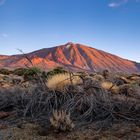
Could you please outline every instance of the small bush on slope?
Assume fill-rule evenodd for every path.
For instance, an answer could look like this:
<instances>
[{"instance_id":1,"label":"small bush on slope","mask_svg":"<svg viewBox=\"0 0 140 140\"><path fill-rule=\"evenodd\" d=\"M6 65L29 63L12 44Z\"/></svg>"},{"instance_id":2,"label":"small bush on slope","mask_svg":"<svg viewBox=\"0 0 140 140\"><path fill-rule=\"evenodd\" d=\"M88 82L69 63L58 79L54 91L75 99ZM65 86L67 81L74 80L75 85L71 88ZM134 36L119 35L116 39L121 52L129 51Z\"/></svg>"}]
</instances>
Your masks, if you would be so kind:
<instances>
[{"instance_id":1,"label":"small bush on slope","mask_svg":"<svg viewBox=\"0 0 140 140\"><path fill-rule=\"evenodd\" d=\"M0 69L0 74L7 75L11 74L13 72L7 69L3 68L4 69Z\"/></svg>"},{"instance_id":2,"label":"small bush on slope","mask_svg":"<svg viewBox=\"0 0 140 140\"><path fill-rule=\"evenodd\" d=\"M48 72L47 71L47 76L48 78L53 76L54 75L63 73L67 73L68 72L61 67L57 67L52 70Z\"/></svg>"},{"instance_id":3,"label":"small bush on slope","mask_svg":"<svg viewBox=\"0 0 140 140\"><path fill-rule=\"evenodd\" d=\"M24 78L28 80L32 79L39 73L41 73L41 70L39 68L33 67L31 68L18 68L13 71L13 74L20 76L24 76Z\"/></svg>"},{"instance_id":4,"label":"small bush on slope","mask_svg":"<svg viewBox=\"0 0 140 140\"><path fill-rule=\"evenodd\" d=\"M24 75L28 69L26 68L18 68L14 70L13 73L14 74L20 76L24 76Z\"/></svg>"},{"instance_id":5,"label":"small bush on slope","mask_svg":"<svg viewBox=\"0 0 140 140\"><path fill-rule=\"evenodd\" d=\"M35 78L40 72L41 74L41 70L39 68L33 67L26 70L28 71L25 71L24 76L25 81L27 78L27 80L31 80Z\"/></svg>"}]
</instances>

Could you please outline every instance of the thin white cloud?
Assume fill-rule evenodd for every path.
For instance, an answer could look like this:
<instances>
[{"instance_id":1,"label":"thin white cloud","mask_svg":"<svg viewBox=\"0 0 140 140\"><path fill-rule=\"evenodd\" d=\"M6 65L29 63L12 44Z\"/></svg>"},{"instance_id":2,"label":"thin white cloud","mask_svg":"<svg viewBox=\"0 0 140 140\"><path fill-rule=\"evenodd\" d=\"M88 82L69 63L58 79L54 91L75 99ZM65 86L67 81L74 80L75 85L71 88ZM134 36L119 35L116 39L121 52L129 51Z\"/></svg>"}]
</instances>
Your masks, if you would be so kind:
<instances>
[{"instance_id":1,"label":"thin white cloud","mask_svg":"<svg viewBox=\"0 0 140 140\"><path fill-rule=\"evenodd\" d=\"M0 6L4 5L6 1L7 0L0 0Z\"/></svg>"},{"instance_id":2,"label":"thin white cloud","mask_svg":"<svg viewBox=\"0 0 140 140\"><path fill-rule=\"evenodd\" d=\"M0 34L0 38L7 38L8 36L9 35L5 33L1 33L3 34Z\"/></svg>"},{"instance_id":3,"label":"thin white cloud","mask_svg":"<svg viewBox=\"0 0 140 140\"><path fill-rule=\"evenodd\" d=\"M113 2L111 3L109 3L108 6L112 8L114 8L120 6L120 4Z\"/></svg>"},{"instance_id":4,"label":"thin white cloud","mask_svg":"<svg viewBox=\"0 0 140 140\"><path fill-rule=\"evenodd\" d=\"M111 0L113 1L109 3L108 6L112 8L116 8L128 3L130 1L134 1L132 2L139 3L140 1L140 0Z\"/></svg>"},{"instance_id":5,"label":"thin white cloud","mask_svg":"<svg viewBox=\"0 0 140 140\"><path fill-rule=\"evenodd\" d=\"M129 0L115 0L107 5L110 6L108 7L114 8L118 7L127 3ZM137 1L138 0L136 0L136 1Z\"/></svg>"}]
</instances>

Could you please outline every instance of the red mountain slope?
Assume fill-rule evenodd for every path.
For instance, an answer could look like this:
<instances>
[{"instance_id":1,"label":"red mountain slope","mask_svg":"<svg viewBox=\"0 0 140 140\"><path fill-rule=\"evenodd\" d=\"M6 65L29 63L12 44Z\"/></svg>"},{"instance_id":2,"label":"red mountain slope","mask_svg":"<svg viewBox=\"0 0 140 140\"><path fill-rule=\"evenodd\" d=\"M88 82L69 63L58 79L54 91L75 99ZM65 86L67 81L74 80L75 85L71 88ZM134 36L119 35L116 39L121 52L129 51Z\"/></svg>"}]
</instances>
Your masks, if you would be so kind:
<instances>
[{"instance_id":1,"label":"red mountain slope","mask_svg":"<svg viewBox=\"0 0 140 140\"><path fill-rule=\"evenodd\" d=\"M83 45L79 44L67 43L67 44L50 48L46 48L33 52L27 54L27 56L31 59L32 63L36 66L42 67L46 69L49 69L53 67L59 66L63 66L68 68L71 69L77 70L98 71L102 70L107 69L111 71L115 71L132 72L139 72L140 70L140 64L135 62L124 59L106 52L93 48ZM25 65L30 65L29 61L26 59L24 55L15 55L11 56L0 56L0 67L8 67L12 68L19 67L25 67Z\"/></svg>"}]
</instances>

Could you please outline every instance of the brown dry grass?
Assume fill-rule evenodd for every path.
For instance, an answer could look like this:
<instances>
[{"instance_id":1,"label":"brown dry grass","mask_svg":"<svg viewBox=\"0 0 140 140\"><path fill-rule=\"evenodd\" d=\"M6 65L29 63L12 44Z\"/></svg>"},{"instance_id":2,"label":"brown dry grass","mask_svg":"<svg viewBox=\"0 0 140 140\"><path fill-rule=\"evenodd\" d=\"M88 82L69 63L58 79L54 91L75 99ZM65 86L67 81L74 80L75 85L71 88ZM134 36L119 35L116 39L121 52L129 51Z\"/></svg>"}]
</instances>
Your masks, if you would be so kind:
<instances>
[{"instance_id":1,"label":"brown dry grass","mask_svg":"<svg viewBox=\"0 0 140 140\"><path fill-rule=\"evenodd\" d=\"M53 76L48 79L47 84L48 88L54 90L64 91L68 85L72 85L70 84L76 85L81 83L82 81L79 76L74 76L73 75L72 80L71 82L70 75L71 74L65 73L63 74L58 74Z\"/></svg>"}]
</instances>

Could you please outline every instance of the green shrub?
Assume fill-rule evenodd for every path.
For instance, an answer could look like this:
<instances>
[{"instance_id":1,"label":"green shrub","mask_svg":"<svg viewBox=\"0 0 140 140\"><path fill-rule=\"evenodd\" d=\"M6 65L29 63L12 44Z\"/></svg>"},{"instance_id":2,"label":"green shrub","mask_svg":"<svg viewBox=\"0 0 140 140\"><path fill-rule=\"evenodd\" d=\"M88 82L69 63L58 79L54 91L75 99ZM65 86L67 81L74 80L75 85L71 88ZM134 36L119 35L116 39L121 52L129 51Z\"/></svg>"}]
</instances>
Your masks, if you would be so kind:
<instances>
[{"instance_id":1,"label":"green shrub","mask_svg":"<svg viewBox=\"0 0 140 140\"><path fill-rule=\"evenodd\" d=\"M41 73L41 70L39 68L33 67L28 69L27 69L24 74L24 79L27 80L32 80L36 78L37 74Z\"/></svg>"},{"instance_id":2,"label":"green shrub","mask_svg":"<svg viewBox=\"0 0 140 140\"><path fill-rule=\"evenodd\" d=\"M0 70L0 74L7 75L11 74L13 72L7 69L3 68L1 69Z\"/></svg>"},{"instance_id":3,"label":"green shrub","mask_svg":"<svg viewBox=\"0 0 140 140\"><path fill-rule=\"evenodd\" d=\"M21 76L23 76L25 80L31 80L35 78L39 72L40 74L41 72L42 71L38 68L34 67L30 68L21 68L15 69L13 73L16 75Z\"/></svg>"},{"instance_id":4,"label":"green shrub","mask_svg":"<svg viewBox=\"0 0 140 140\"><path fill-rule=\"evenodd\" d=\"M67 73L68 72L61 67L57 67L52 70L46 73L48 74L45 76L50 77L54 75L63 73Z\"/></svg>"},{"instance_id":5,"label":"green shrub","mask_svg":"<svg viewBox=\"0 0 140 140\"><path fill-rule=\"evenodd\" d=\"M14 74L20 76L24 76L24 74L29 70L26 68L18 68L14 70L13 73Z\"/></svg>"},{"instance_id":6,"label":"green shrub","mask_svg":"<svg viewBox=\"0 0 140 140\"><path fill-rule=\"evenodd\" d=\"M47 72L46 71L42 71L41 76L44 80L45 79L47 78Z\"/></svg>"}]
</instances>

